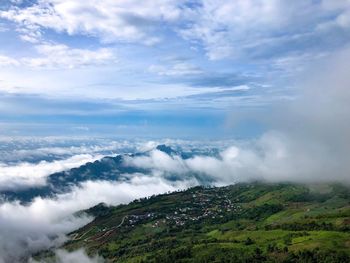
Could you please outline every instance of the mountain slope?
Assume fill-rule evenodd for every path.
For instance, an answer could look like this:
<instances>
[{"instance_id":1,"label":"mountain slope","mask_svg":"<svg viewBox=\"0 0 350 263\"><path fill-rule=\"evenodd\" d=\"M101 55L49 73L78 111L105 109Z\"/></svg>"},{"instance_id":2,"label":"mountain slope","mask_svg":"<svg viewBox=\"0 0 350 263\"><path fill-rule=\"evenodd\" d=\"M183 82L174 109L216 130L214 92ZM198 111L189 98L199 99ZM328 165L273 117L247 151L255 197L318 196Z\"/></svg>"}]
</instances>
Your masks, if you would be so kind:
<instances>
[{"instance_id":1,"label":"mountain slope","mask_svg":"<svg viewBox=\"0 0 350 263\"><path fill-rule=\"evenodd\" d=\"M150 173L152 171L133 166L128 166L124 161L125 157L145 156L150 152L139 152L141 153L119 155L112 157L105 157L100 160L89 162L79 167L65 171L52 174L47 177L45 186L36 186L28 188L22 188L14 190L0 190L0 200L2 199L11 201L14 200L18 200L24 203L27 203L31 201L36 197L52 197L57 194L69 192L72 186L76 186L83 182L88 181L104 180L109 181L119 181L123 174L144 173ZM171 156L174 155L178 155L185 159L193 156L196 151L192 152L184 152L180 150L176 151L170 147L165 145L158 145L155 149ZM201 154L216 154L215 149ZM172 179L170 174L168 179ZM128 180L127 177L122 180Z\"/></svg>"},{"instance_id":2,"label":"mountain slope","mask_svg":"<svg viewBox=\"0 0 350 263\"><path fill-rule=\"evenodd\" d=\"M130 204L110 207L101 204L84 212L96 216L94 221L70 235L70 240L63 247L69 250L85 247L90 255L98 253L109 262L275 262L350 262L350 191L348 187L336 184L306 186L286 183L282 184L250 183L218 188L210 188L196 187L185 191L172 193L136 200ZM39 255L50 257L50 252Z\"/></svg>"}]
</instances>

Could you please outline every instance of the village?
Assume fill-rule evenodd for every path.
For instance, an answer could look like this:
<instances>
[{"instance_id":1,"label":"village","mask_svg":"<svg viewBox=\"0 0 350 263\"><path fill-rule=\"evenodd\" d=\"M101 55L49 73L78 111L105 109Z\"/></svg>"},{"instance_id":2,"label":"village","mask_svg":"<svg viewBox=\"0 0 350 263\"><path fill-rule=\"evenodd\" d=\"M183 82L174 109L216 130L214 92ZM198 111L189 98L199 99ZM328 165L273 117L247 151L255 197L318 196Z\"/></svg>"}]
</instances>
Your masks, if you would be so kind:
<instances>
[{"instance_id":1,"label":"village","mask_svg":"<svg viewBox=\"0 0 350 263\"><path fill-rule=\"evenodd\" d=\"M234 203L225 193L214 188L209 188L204 191L201 189L193 192L185 202L178 203L178 204L165 212L160 211L154 212L149 211L145 213L128 215L124 223L123 227L134 227L140 224L143 224L147 222L152 222L152 228L156 228L164 225L181 227L189 224L203 220L213 220L224 217L228 213L239 213L242 209L238 203Z\"/></svg>"}]
</instances>

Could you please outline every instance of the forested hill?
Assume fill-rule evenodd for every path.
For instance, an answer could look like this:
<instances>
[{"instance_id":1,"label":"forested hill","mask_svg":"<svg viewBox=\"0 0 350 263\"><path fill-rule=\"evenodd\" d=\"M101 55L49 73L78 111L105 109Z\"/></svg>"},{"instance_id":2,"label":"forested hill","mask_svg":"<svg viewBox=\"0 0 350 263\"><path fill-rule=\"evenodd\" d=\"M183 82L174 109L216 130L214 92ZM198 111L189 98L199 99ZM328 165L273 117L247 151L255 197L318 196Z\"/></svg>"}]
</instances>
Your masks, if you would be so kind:
<instances>
[{"instance_id":1,"label":"forested hill","mask_svg":"<svg viewBox=\"0 0 350 263\"><path fill-rule=\"evenodd\" d=\"M196 187L185 191L177 192L136 200L129 204L110 207L101 204L86 211L96 217L94 221L70 235L70 240L64 246L68 251L83 247L92 255L97 253L108 262L271 262L350 262L350 189L346 186L336 184L307 186L287 183L282 184L250 183L218 188ZM39 256L50 257L51 252L46 252Z\"/></svg>"},{"instance_id":2,"label":"forested hill","mask_svg":"<svg viewBox=\"0 0 350 263\"><path fill-rule=\"evenodd\" d=\"M44 185L32 186L33 187L4 190L0 189L0 204L2 200L9 201L19 200L23 203L29 203L37 197L47 198L50 197L54 197L58 194L71 192L73 186L78 186L82 183L89 181L128 181L129 177L123 175L128 174L135 174L140 173L151 174L151 169L143 168L130 165L124 162L124 158L133 157L147 156L149 151L144 152L139 152L131 154L123 154L115 156L108 156L96 161L87 163L79 167L73 168L65 171L54 173L48 176ZM170 156L176 155L184 159L187 159L199 154L206 156L215 156L218 154L218 150L214 148L205 151L201 151L198 149L192 149L189 151L184 151L180 149L175 150L165 145L158 145L155 149L164 153ZM199 183L207 184L212 182L212 178L207 177L202 174L192 173L185 176L195 178ZM177 178L177 174L169 174L168 177L164 177L169 180L183 179L185 178Z\"/></svg>"}]
</instances>

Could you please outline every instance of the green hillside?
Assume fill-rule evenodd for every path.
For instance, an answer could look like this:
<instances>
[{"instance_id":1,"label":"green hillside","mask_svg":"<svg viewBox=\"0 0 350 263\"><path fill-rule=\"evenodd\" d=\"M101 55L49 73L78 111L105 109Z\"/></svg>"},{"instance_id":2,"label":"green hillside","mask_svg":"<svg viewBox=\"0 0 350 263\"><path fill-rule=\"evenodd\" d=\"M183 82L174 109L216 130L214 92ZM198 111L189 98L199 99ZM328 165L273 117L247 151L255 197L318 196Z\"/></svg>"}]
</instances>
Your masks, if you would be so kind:
<instances>
[{"instance_id":1,"label":"green hillside","mask_svg":"<svg viewBox=\"0 0 350 263\"><path fill-rule=\"evenodd\" d=\"M107 262L271 262L350 262L350 188L338 184L306 186L286 183L280 184L250 183L218 188L209 188L197 187L185 191L166 194L138 200L126 205L107 207L102 204L85 211L96 216L94 221L70 235L71 239L63 247L69 250L73 250L83 247L92 255L97 253L105 258ZM46 256L51 254L47 251Z\"/></svg>"}]
</instances>

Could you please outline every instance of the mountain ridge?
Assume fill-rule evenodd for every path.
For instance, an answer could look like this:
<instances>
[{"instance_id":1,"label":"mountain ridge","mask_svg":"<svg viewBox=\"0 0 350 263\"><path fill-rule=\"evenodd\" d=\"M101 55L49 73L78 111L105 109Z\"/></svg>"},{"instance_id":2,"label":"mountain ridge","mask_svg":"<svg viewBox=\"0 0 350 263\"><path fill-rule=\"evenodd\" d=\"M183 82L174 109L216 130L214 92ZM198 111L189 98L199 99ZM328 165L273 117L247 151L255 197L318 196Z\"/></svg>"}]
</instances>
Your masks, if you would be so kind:
<instances>
[{"instance_id":1,"label":"mountain ridge","mask_svg":"<svg viewBox=\"0 0 350 263\"><path fill-rule=\"evenodd\" d=\"M97 205L85 211L96 218L92 222L69 235L70 239L62 248L72 251L83 247L91 255L98 254L104 257L106 262L248 262L348 262L350 258L350 187L339 184L321 184L309 186L303 184L254 182L252 183L241 183L224 187L207 187L199 186L185 190L138 199L130 203L116 206ZM53 253L49 251L38 255L49 260Z\"/></svg>"},{"instance_id":2,"label":"mountain ridge","mask_svg":"<svg viewBox=\"0 0 350 263\"><path fill-rule=\"evenodd\" d=\"M121 154L114 156L106 156L99 160L92 162L88 162L84 165L61 172L57 172L47 176L46 184L42 186L34 186L26 188L22 188L15 190L6 190L0 191L0 196L5 201L11 201L18 200L23 203L29 203L36 197L40 197L44 198L49 197L53 197L58 194L70 192L72 186L77 186L81 183L88 181L104 180L109 181L119 181L121 174L144 173L150 172L149 170L127 165L123 162L125 157L138 157L147 155L151 150L147 151L129 154ZM165 144L161 144L154 148L155 149L169 155L180 155L184 158L189 158L190 154L189 153L185 154L175 150Z\"/></svg>"}]
</instances>

